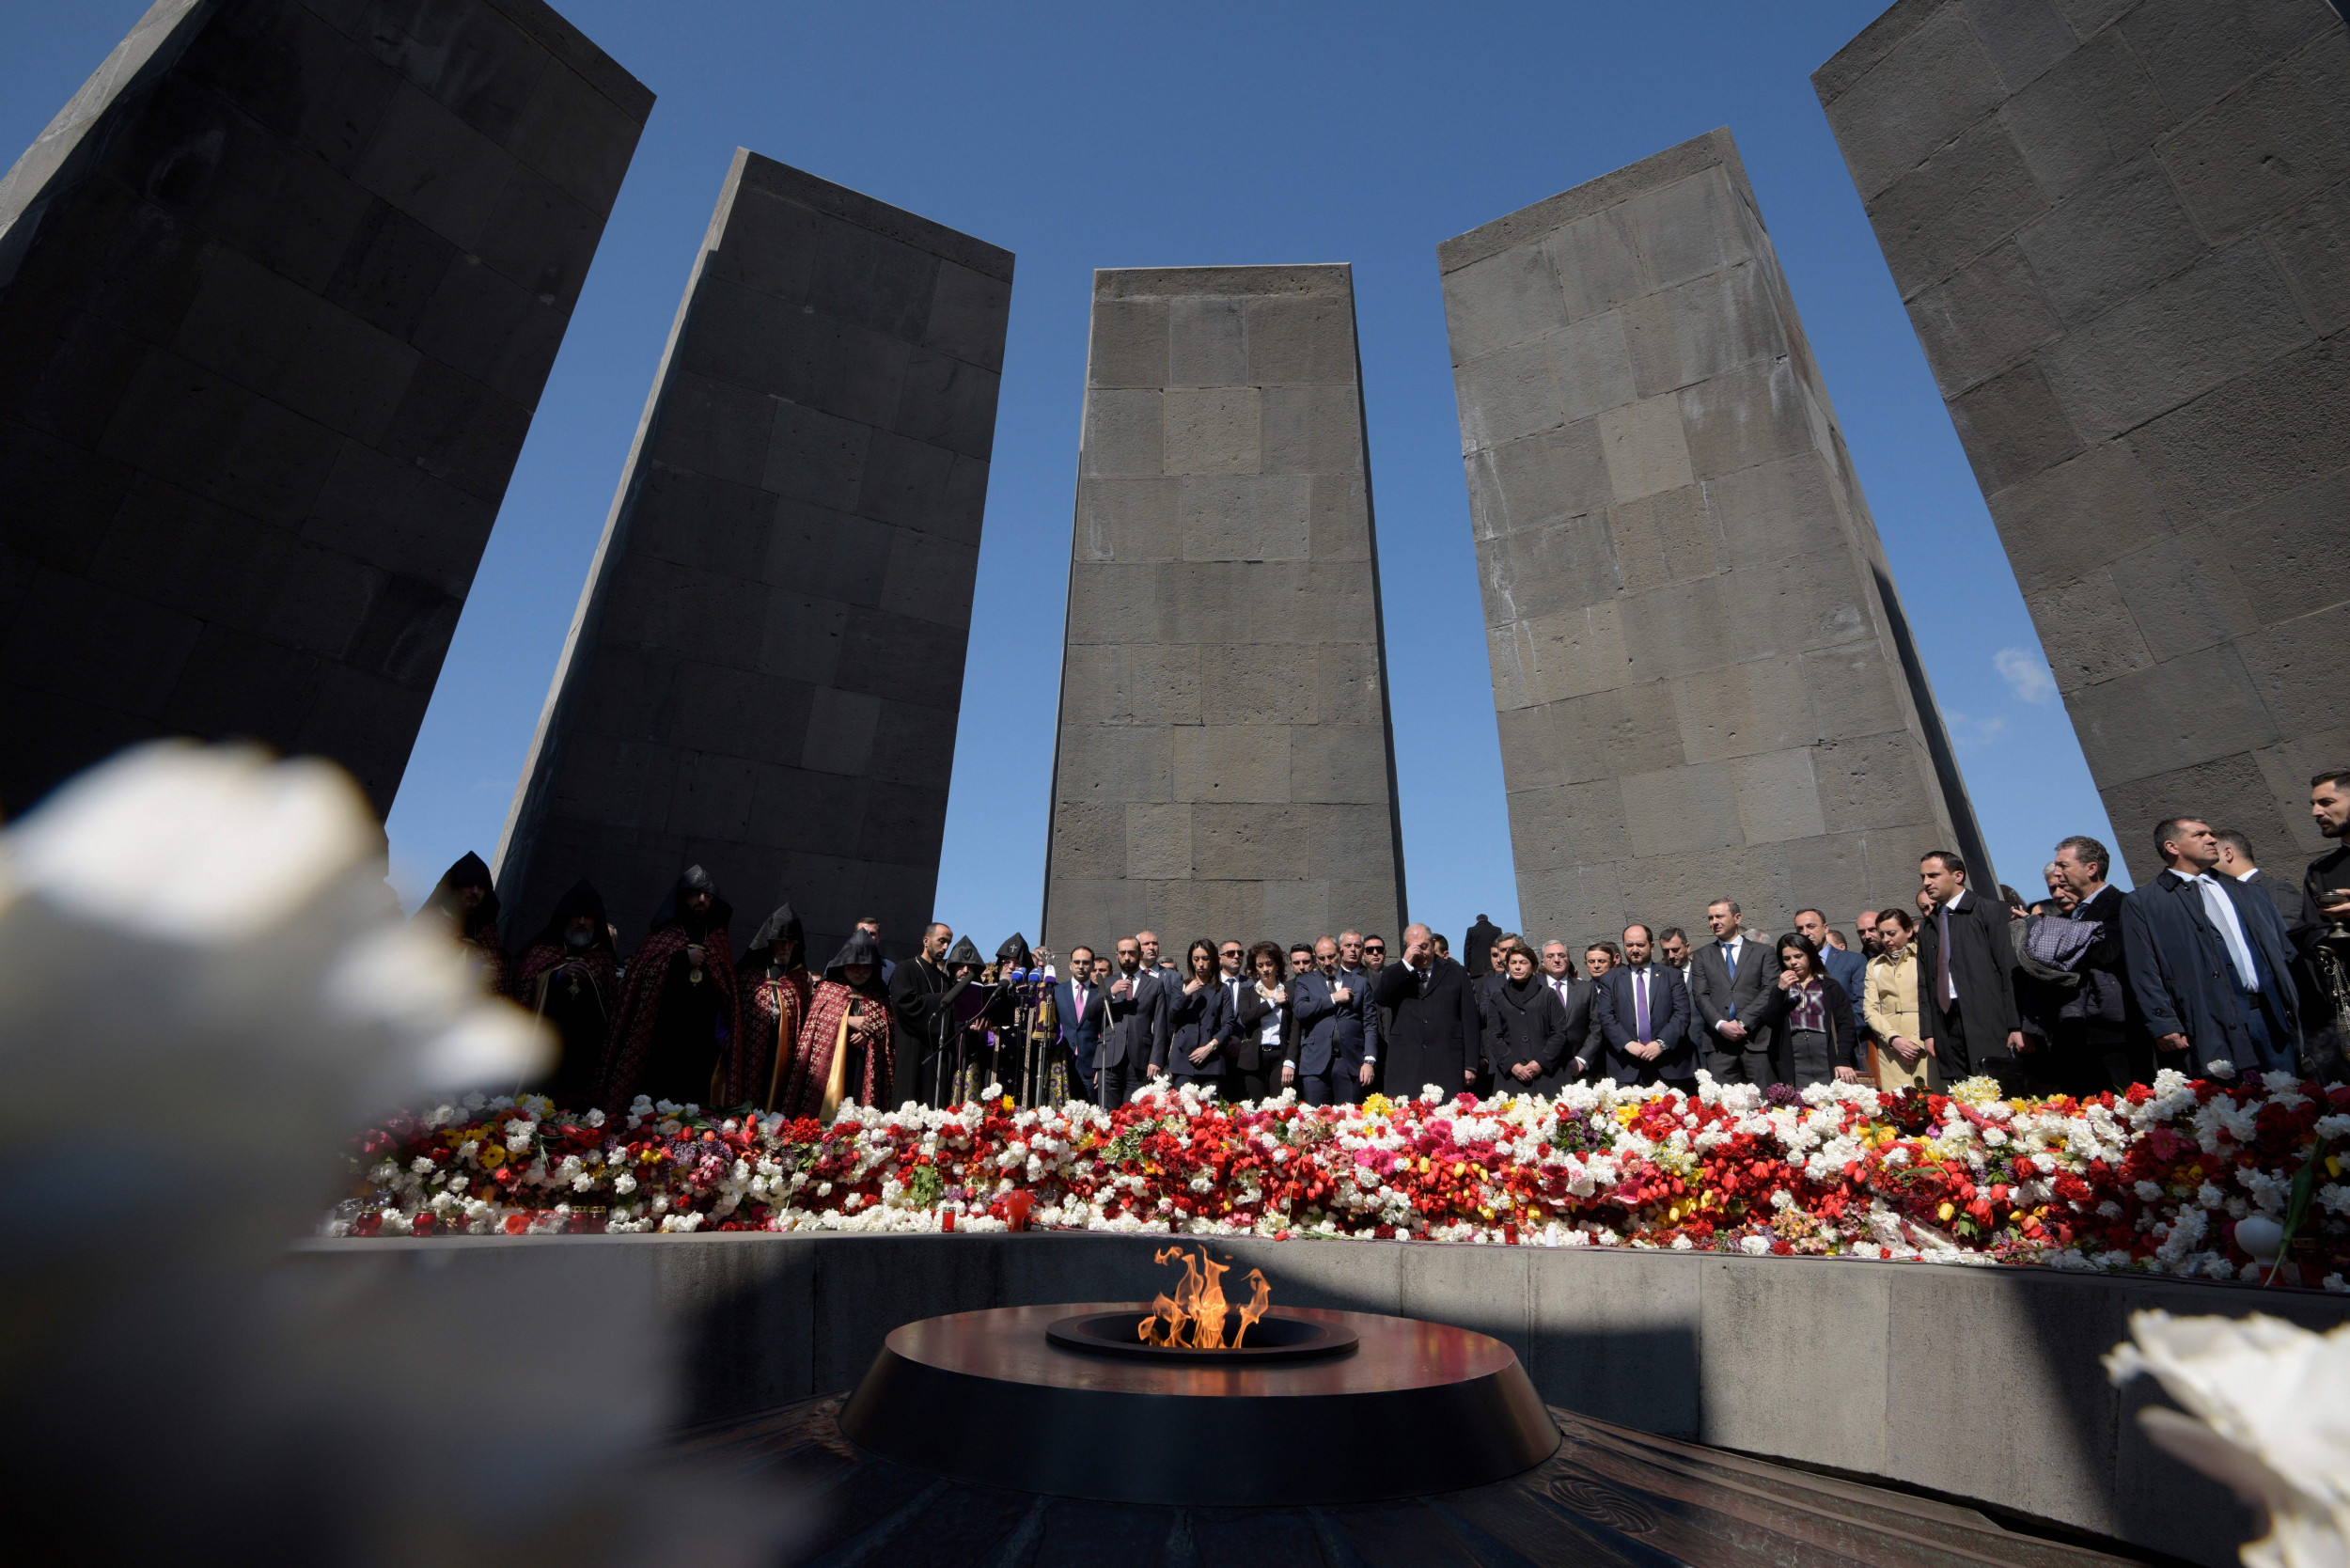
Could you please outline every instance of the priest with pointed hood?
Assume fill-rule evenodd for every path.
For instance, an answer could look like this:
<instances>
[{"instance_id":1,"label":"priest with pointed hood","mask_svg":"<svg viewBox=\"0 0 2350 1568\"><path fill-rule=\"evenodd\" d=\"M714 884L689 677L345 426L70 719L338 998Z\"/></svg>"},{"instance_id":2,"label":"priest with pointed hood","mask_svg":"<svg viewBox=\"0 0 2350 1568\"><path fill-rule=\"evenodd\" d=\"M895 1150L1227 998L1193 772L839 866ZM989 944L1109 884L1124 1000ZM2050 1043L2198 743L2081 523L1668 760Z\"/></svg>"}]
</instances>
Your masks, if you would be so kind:
<instances>
[{"instance_id":1,"label":"priest with pointed hood","mask_svg":"<svg viewBox=\"0 0 2350 1568\"><path fill-rule=\"evenodd\" d=\"M716 1105L724 1088L724 1067L741 1027L738 979L727 933L732 911L707 871L697 865L686 869L652 917L650 934L630 957L598 1098L608 1114L620 1114L638 1094L681 1105Z\"/></svg>"},{"instance_id":2,"label":"priest with pointed hood","mask_svg":"<svg viewBox=\"0 0 2350 1568\"><path fill-rule=\"evenodd\" d=\"M881 950L871 936L861 929L854 931L814 988L777 1110L791 1117L814 1117L829 1124L842 1102L879 1105L889 1093L896 1072L891 999L881 979Z\"/></svg>"},{"instance_id":3,"label":"priest with pointed hood","mask_svg":"<svg viewBox=\"0 0 2350 1568\"><path fill-rule=\"evenodd\" d=\"M597 1081L620 1000L619 967L603 902L591 884L582 878L562 895L546 923L525 950L515 972L514 998L544 1021L560 1039L560 1055L551 1074L533 1087L564 1109L584 1109L593 1105Z\"/></svg>"},{"instance_id":4,"label":"priest with pointed hood","mask_svg":"<svg viewBox=\"0 0 2350 1568\"><path fill-rule=\"evenodd\" d=\"M500 907L488 867L478 855L469 851L451 866L417 911L414 922L445 930L452 940L463 945L470 965L487 990L502 996L508 991L508 962L498 926Z\"/></svg>"},{"instance_id":5,"label":"priest with pointed hood","mask_svg":"<svg viewBox=\"0 0 2350 1568\"><path fill-rule=\"evenodd\" d=\"M744 997L744 1025L737 1051L730 1058L728 1082L722 1103L728 1106L750 1105L761 1110L777 1110L815 983L805 964L803 925L788 902L773 911L752 938L741 963L741 992Z\"/></svg>"}]
</instances>

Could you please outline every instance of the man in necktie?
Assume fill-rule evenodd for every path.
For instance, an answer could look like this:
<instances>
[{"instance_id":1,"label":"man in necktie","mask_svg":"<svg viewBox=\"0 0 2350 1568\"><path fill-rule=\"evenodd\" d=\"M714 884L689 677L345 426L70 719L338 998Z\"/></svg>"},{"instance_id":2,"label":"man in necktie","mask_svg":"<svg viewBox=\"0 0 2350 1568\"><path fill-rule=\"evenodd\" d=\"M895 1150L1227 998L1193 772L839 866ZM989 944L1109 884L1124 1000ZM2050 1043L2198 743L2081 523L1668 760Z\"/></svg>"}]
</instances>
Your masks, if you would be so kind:
<instances>
[{"instance_id":1,"label":"man in necktie","mask_svg":"<svg viewBox=\"0 0 2350 1568\"><path fill-rule=\"evenodd\" d=\"M1595 1035L1592 1026L1593 983L1576 977L1568 945L1553 939L1543 946L1540 962L1543 980L1559 998L1569 1019L1567 1079L1585 1077L1601 1056L1604 1043Z\"/></svg>"},{"instance_id":2,"label":"man in necktie","mask_svg":"<svg viewBox=\"0 0 2350 1568\"><path fill-rule=\"evenodd\" d=\"M1765 1013L1763 1004L1778 982L1778 958L1765 943L1752 940L1744 933L1742 909L1734 900L1719 899L1708 905L1708 923L1715 939L1695 953L1687 990L1702 1044L1701 1065L1718 1081L1763 1084L1787 1080L1775 1060L1773 1033L1769 1026L1749 1023Z\"/></svg>"},{"instance_id":3,"label":"man in necktie","mask_svg":"<svg viewBox=\"0 0 2350 1568\"><path fill-rule=\"evenodd\" d=\"M2122 918L2128 984L2163 1062L2201 1075L2223 1059L2242 1072L2297 1070L2301 1041L2298 999L2289 975L2289 943L2271 900L2239 882L2211 874L2220 857L2216 834L2200 819L2174 817L2155 826L2154 849L2167 869L2123 900Z\"/></svg>"},{"instance_id":4,"label":"man in necktie","mask_svg":"<svg viewBox=\"0 0 2350 1568\"><path fill-rule=\"evenodd\" d=\"M2020 1057L2031 1047L2021 1028L2014 995L2014 954L2008 909L1998 898L1980 896L1968 888L1966 863L1954 852L1939 849L1920 857L1920 890L1932 907L1919 928L1919 1045L1935 1059L1946 1083L1974 1075L1993 1075L2007 1092L2022 1092L2029 1074Z\"/></svg>"},{"instance_id":5,"label":"man in necktie","mask_svg":"<svg viewBox=\"0 0 2350 1568\"><path fill-rule=\"evenodd\" d=\"M1096 1082L1097 1052L1108 1020L1104 991L1091 980L1094 951L1081 943L1070 950L1069 979L1059 982L1054 998L1063 1044L1067 1047L1090 1097Z\"/></svg>"},{"instance_id":6,"label":"man in necktie","mask_svg":"<svg viewBox=\"0 0 2350 1568\"><path fill-rule=\"evenodd\" d=\"M1676 973L1653 962L1651 931L1643 923L1626 926L1622 939L1626 962L1600 978L1596 984L1593 1005L1594 1024L1606 1043L1606 1074L1621 1084L1688 1084L1695 1074L1686 1035L1689 998Z\"/></svg>"}]
</instances>

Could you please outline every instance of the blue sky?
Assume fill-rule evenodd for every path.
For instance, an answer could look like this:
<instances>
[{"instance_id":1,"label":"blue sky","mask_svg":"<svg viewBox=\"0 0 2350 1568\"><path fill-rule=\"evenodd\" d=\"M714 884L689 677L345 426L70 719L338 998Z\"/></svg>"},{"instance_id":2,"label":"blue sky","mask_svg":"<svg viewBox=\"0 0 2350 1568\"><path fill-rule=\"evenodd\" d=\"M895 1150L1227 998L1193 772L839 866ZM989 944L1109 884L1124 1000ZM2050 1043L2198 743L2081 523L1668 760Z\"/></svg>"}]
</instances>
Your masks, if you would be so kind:
<instances>
[{"instance_id":1,"label":"blue sky","mask_svg":"<svg viewBox=\"0 0 2350 1568\"><path fill-rule=\"evenodd\" d=\"M1480 911L1512 925L1517 907L1434 252L1436 242L1721 124L1732 130L1835 402L1998 867L2027 888L2059 836L2084 830L2114 842L2014 582L1808 78L1884 8L1877 0L1656 4L1090 6L562 0L557 8L660 96L551 377L389 822L396 882L411 902L463 850L491 855L672 315L733 148L740 144L1012 249L1019 259L937 912L985 945L1038 925L1091 269L1107 266L1349 261L1355 268L1409 887L1414 917L1457 933ZM146 0L8 0L0 56L0 148L23 149L144 10ZM788 889L735 889L738 905L763 908Z\"/></svg>"}]
</instances>

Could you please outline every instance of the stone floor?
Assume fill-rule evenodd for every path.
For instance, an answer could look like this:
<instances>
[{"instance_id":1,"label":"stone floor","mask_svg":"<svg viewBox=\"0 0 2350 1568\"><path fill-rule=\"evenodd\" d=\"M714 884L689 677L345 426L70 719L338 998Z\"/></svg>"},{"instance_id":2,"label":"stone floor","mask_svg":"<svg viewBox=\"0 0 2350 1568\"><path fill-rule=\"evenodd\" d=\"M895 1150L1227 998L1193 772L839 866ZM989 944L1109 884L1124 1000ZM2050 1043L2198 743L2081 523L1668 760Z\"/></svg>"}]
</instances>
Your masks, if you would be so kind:
<instances>
[{"instance_id":1,"label":"stone floor","mask_svg":"<svg viewBox=\"0 0 2350 1568\"><path fill-rule=\"evenodd\" d=\"M1637 1433L1552 1408L1565 1438L1552 1460L1512 1480L1470 1490L1385 1504L1291 1509L1191 1509L1104 1503L1010 1492L946 1480L864 1454L840 1435L836 1420L844 1396L833 1395L695 1430L681 1441L693 1458L804 1491L808 1529L787 1561L822 1568L865 1563L957 1568L1104 1568L1120 1563L1174 1568L1401 1568L1457 1564L1464 1568L1941 1568L1966 1563L2062 1568L2151 1560L2143 1556L2119 1557L2008 1529L1974 1510Z\"/></svg>"}]
</instances>

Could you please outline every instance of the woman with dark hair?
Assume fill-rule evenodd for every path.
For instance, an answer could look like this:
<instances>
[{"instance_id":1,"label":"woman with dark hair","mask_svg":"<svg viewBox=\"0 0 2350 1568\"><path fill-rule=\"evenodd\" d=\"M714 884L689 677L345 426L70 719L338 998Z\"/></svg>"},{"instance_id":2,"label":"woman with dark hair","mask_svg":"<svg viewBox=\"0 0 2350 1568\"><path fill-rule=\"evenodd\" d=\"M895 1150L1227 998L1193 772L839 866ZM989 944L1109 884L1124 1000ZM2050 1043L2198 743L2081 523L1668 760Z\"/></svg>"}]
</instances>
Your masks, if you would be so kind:
<instances>
[{"instance_id":1,"label":"woman with dark hair","mask_svg":"<svg viewBox=\"0 0 2350 1568\"><path fill-rule=\"evenodd\" d=\"M762 1110L775 1110L789 1073L815 982L805 965L803 925L789 902L776 908L755 933L739 965L744 1022L737 1050L729 1055L728 1081L717 1103L730 1106L751 1105Z\"/></svg>"},{"instance_id":2,"label":"woman with dark hair","mask_svg":"<svg viewBox=\"0 0 2350 1568\"><path fill-rule=\"evenodd\" d=\"M1765 999L1757 1027L1775 1027L1782 1043L1775 1054L1788 1081L1799 1089L1825 1082L1857 1080L1862 1060L1851 999L1840 984L1825 973L1817 947L1803 933L1791 932L1778 939L1777 949L1780 969L1777 986Z\"/></svg>"},{"instance_id":3,"label":"woman with dark hair","mask_svg":"<svg viewBox=\"0 0 2350 1568\"><path fill-rule=\"evenodd\" d=\"M1504 949L1499 982L1486 990L1484 1004L1484 1044L1496 1093L1553 1095L1572 1074L1572 1059L1567 1053L1569 1019L1560 998L1539 976L1534 953L1521 941L1512 939Z\"/></svg>"},{"instance_id":4,"label":"woman with dark hair","mask_svg":"<svg viewBox=\"0 0 2350 1568\"><path fill-rule=\"evenodd\" d=\"M618 967L604 906L593 886L583 878L561 896L546 924L525 949L514 980L514 998L556 1031L561 1053L553 1069L532 1087L567 1109L589 1107L619 995Z\"/></svg>"},{"instance_id":5,"label":"woman with dark hair","mask_svg":"<svg viewBox=\"0 0 2350 1568\"><path fill-rule=\"evenodd\" d=\"M810 1116L829 1124L843 1101L873 1105L890 1091L895 1067L890 1001L881 977L881 954L872 937L861 929L854 931L815 988L779 1109L791 1117Z\"/></svg>"},{"instance_id":6,"label":"woman with dark hair","mask_svg":"<svg viewBox=\"0 0 2350 1568\"><path fill-rule=\"evenodd\" d=\"M1890 906L1877 914L1878 954L1866 970L1864 1011L1878 1043L1875 1064L1877 1087L1890 1091L1917 1088L1939 1092L1942 1086L1937 1065L1920 1044L1918 959L1913 938L1916 921L1904 910Z\"/></svg>"},{"instance_id":7,"label":"woman with dark hair","mask_svg":"<svg viewBox=\"0 0 2350 1568\"><path fill-rule=\"evenodd\" d=\"M1252 982L1241 988L1237 1014L1227 1023L1230 1058L1228 1099L1260 1101L1277 1093L1281 1065L1285 1059L1291 1010L1289 992L1284 982L1284 957L1279 945L1262 940L1250 949L1246 971Z\"/></svg>"},{"instance_id":8,"label":"woman with dark hair","mask_svg":"<svg viewBox=\"0 0 2350 1568\"><path fill-rule=\"evenodd\" d=\"M1165 1057L1154 1064L1176 1079L1194 1079L1220 1085L1227 1068L1221 1031L1225 988L1219 983L1215 944L1199 938L1186 948L1181 988L1172 995L1167 1017Z\"/></svg>"}]
</instances>

